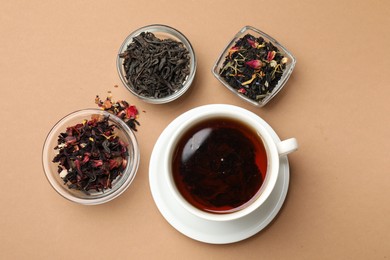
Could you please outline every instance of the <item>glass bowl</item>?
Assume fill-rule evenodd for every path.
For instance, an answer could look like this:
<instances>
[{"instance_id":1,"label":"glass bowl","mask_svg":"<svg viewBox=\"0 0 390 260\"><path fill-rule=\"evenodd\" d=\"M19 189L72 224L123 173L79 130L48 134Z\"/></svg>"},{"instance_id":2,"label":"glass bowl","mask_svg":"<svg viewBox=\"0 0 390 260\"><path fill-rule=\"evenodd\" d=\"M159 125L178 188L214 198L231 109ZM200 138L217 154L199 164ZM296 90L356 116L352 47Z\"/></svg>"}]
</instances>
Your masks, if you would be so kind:
<instances>
[{"instance_id":1,"label":"glass bowl","mask_svg":"<svg viewBox=\"0 0 390 260\"><path fill-rule=\"evenodd\" d=\"M156 104L161 104L170 102L177 99L185 93L190 87L193 81L196 71L197 63L195 54L192 46L188 39L179 31L171 27L163 25L156 24L143 27L136 30L126 37L119 50L117 58L117 68L119 76L122 82L127 89L134 95L144 101L149 103ZM185 78L180 88L170 95L165 97L158 98L145 96L137 93L134 89L133 83L126 78L126 74L123 63L124 63L124 58L120 57L120 54L124 53L127 49L128 45L132 43L134 38L143 32L149 32L154 34L157 38L162 39L172 39L178 42L183 43L185 48L188 50L190 59L189 69L190 69L189 75Z\"/></svg>"},{"instance_id":2,"label":"glass bowl","mask_svg":"<svg viewBox=\"0 0 390 260\"><path fill-rule=\"evenodd\" d=\"M212 72L217 79L228 89L244 100L258 107L262 107L267 103L281 90L288 80L296 64L296 60L294 56L283 46L270 36L263 32L257 29L250 26L245 26L239 31L227 45L222 52L212 68ZM237 41L246 35L246 34L250 34L257 38L262 37L266 43L271 43L277 48L281 55L287 58L287 61L281 77L278 82L273 89L273 90L266 94L266 95L263 99L258 101L250 98L239 91L245 91L245 88L240 90L235 88L231 85L220 75L220 71L224 68L224 63L226 58L231 52L231 48L235 45Z\"/></svg>"},{"instance_id":3,"label":"glass bowl","mask_svg":"<svg viewBox=\"0 0 390 260\"><path fill-rule=\"evenodd\" d=\"M127 189L135 177L138 168L140 157L140 153L138 144L135 135L122 119L108 112L98 109L84 109L72 113L64 117L54 125L48 134L44 143L42 157L43 168L48 181L54 189L58 193L63 197L73 202L85 205L95 205L107 202L117 197ZM128 144L127 148L128 152L127 159L127 164L120 175L111 182L111 187L103 190L97 191L91 189L87 192L75 189L69 189L58 172L59 163L53 163L54 157L58 154L58 150L54 149L58 144L58 138L60 134L65 132L67 128L82 123L86 120L91 120L91 115L108 116L108 125L115 125L114 134L120 138L124 143Z\"/></svg>"}]
</instances>

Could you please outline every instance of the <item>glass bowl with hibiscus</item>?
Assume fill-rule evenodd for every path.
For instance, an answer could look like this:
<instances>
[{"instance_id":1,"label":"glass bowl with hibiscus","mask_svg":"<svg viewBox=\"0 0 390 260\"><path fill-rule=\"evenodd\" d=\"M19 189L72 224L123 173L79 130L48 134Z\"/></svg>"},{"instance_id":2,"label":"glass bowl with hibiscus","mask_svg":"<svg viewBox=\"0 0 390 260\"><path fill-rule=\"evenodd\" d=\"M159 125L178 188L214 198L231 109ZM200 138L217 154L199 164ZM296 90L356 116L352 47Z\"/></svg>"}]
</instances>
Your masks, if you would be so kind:
<instances>
[{"instance_id":1,"label":"glass bowl with hibiscus","mask_svg":"<svg viewBox=\"0 0 390 260\"><path fill-rule=\"evenodd\" d=\"M48 134L44 143L42 155L43 168L47 179L56 192L65 198L73 202L85 205L94 205L108 202L122 194L130 185L135 178L139 163L140 157L138 142L131 128L118 116L100 109L85 109L76 111L65 116L55 124Z\"/></svg>"},{"instance_id":2,"label":"glass bowl with hibiscus","mask_svg":"<svg viewBox=\"0 0 390 260\"><path fill-rule=\"evenodd\" d=\"M262 107L270 101L285 85L293 72L296 62L296 58L288 50L272 37L265 33L251 26L244 26L229 42L224 49L213 66L212 71L214 75L225 87L244 100L258 107Z\"/></svg>"}]
</instances>

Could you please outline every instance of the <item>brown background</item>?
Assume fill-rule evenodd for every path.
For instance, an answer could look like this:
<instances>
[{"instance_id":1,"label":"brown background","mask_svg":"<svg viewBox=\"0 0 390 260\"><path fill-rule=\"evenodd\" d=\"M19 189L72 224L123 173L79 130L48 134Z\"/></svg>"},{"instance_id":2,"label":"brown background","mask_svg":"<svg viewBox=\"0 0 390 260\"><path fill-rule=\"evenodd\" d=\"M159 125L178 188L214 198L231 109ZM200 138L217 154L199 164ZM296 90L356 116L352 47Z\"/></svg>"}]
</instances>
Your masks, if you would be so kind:
<instances>
[{"instance_id":1,"label":"brown background","mask_svg":"<svg viewBox=\"0 0 390 260\"><path fill-rule=\"evenodd\" d=\"M178 259L184 256L188 259L281 259L390 259L390 140L390 81L389 77L390 61L390 1L166 1L74 1L72 5L64 1L0 1L0 85L1 89L0 180L0 259ZM266 229L249 239L229 245L213 245L197 242L180 234L166 222L155 205L149 189L148 165L152 149L160 133L178 115L196 106L214 103L234 104L251 110L266 120L282 138L297 137L301 150L290 155L291 181L287 199L279 215ZM116 99L125 99L142 110L139 120L142 125L137 135L141 150L141 162L137 176L131 187L120 197L104 205L88 207L74 204L57 195L45 178L41 164L42 145L48 132L55 122L72 111L95 106L94 99L96 93L104 97L109 89ZM183 32L193 44L198 60L197 76L190 92L174 103L163 105L149 105L134 98L122 85L117 74L115 64L118 49L126 35L139 27L155 23L167 24ZM289 82L273 101L261 109L250 106L232 95L211 75L211 67L225 44L243 25L252 25L272 35L288 48L297 58L297 66Z\"/></svg>"}]
</instances>

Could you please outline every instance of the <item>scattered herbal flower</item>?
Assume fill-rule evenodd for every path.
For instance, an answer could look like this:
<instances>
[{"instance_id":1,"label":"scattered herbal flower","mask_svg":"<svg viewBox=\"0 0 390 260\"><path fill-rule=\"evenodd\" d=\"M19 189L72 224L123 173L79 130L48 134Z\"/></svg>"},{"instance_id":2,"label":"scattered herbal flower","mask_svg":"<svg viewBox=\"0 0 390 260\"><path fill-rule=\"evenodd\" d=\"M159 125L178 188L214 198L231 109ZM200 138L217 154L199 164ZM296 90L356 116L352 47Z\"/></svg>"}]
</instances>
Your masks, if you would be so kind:
<instances>
[{"instance_id":1,"label":"scattered herbal flower","mask_svg":"<svg viewBox=\"0 0 390 260\"><path fill-rule=\"evenodd\" d=\"M99 96L97 94L95 98L95 103L102 109L115 115L121 118L129 127L135 131L137 131L136 127L140 125L141 124L137 121L139 114L139 113L135 105L129 105L129 103L123 100L116 101L116 102L112 100L112 97L110 91L109 94L105 100L101 100Z\"/></svg>"}]
</instances>

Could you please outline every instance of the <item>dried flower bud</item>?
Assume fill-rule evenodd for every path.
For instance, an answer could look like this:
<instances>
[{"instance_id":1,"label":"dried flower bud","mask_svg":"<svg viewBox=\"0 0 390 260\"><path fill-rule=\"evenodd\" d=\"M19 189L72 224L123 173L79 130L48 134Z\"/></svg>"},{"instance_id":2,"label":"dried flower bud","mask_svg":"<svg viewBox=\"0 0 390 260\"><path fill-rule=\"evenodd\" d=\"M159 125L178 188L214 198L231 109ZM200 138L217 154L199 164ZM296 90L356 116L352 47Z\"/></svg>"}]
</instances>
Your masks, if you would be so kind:
<instances>
[{"instance_id":1,"label":"dried flower bud","mask_svg":"<svg viewBox=\"0 0 390 260\"><path fill-rule=\"evenodd\" d=\"M252 60L247 62L246 61L246 65L254 69L258 69L262 67L263 64L262 63L260 60Z\"/></svg>"},{"instance_id":2,"label":"dried flower bud","mask_svg":"<svg viewBox=\"0 0 390 260\"><path fill-rule=\"evenodd\" d=\"M234 47L230 48L230 49L228 53L228 54L231 59L231 56L233 53L238 51L239 49L239 47Z\"/></svg>"},{"instance_id":3,"label":"dried flower bud","mask_svg":"<svg viewBox=\"0 0 390 260\"><path fill-rule=\"evenodd\" d=\"M267 60L269 61L273 60L276 54L276 52L274 51L269 51L267 55Z\"/></svg>"},{"instance_id":4,"label":"dried flower bud","mask_svg":"<svg viewBox=\"0 0 390 260\"><path fill-rule=\"evenodd\" d=\"M252 48L257 48L258 44L255 40L247 39L248 43L250 44Z\"/></svg>"}]
</instances>

